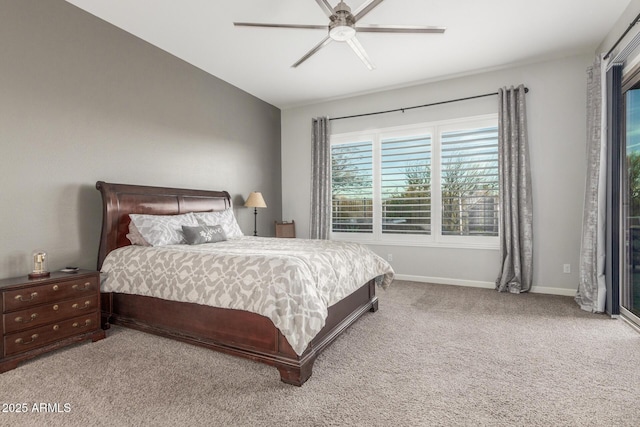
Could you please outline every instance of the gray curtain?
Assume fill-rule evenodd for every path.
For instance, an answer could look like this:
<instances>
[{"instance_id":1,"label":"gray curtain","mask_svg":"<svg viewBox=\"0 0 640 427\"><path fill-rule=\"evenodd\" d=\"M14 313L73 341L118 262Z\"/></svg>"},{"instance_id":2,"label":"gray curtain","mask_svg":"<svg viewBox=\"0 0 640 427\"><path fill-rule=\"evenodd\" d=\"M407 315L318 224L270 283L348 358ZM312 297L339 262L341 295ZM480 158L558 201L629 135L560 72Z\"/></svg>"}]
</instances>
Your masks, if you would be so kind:
<instances>
[{"instance_id":1,"label":"gray curtain","mask_svg":"<svg viewBox=\"0 0 640 427\"><path fill-rule=\"evenodd\" d=\"M312 183L311 194L311 203L310 238L315 239L329 239L330 234L331 212L331 165L330 142L330 121L328 117L320 117L312 119L312 162L311 179Z\"/></svg>"},{"instance_id":2,"label":"gray curtain","mask_svg":"<svg viewBox=\"0 0 640 427\"><path fill-rule=\"evenodd\" d=\"M587 69L587 175L585 193L579 273L579 282L575 300L582 309L591 312L601 312L605 311L606 289L605 272L606 180L606 138L603 139L602 129L603 117L603 110L602 69L602 62L598 56L592 66Z\"/></svg>"},{"instance_id":3,"label":"gray curtain","mask_svg":"<svg viewBox=\"0 0 640 427\"><path fill-rule=\"evenodd\" d=\"M501 270L496 282L496 291L517 293L530 291L532 281L533 257L532 197L525 103L525 87L521 85L517 88L502 88L498 90L499 102L499 170L500 192L500 240Z\"/></svg>"}]
</instances>

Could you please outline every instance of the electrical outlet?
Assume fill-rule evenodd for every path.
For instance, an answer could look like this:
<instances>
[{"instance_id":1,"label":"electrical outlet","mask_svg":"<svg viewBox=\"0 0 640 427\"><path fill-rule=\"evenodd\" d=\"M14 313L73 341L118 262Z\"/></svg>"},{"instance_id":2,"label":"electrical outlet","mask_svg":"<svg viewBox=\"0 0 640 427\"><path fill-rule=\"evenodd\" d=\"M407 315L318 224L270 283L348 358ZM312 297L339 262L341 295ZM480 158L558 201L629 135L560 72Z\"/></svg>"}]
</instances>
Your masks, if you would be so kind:
<instances>
[{"instance_id":1,"label":"electrical outlet","mask_svg":"<svg viewBox=\"0 0 640 427\"><path fill-rule=\"evenodd\" d=\"M563 273L568 274L572 273L571 272L571 269L570 264L564 264L563 267Z\"/></svg>"},{"instance_id":2,"label":"electrical outlet","mask_svg":"<svg viewBox=\"0 0 640 427\"><path fill-rule=\"evenodd\" d=\"M388 254L387 256L387 260L390 262L394 261L393 260L393 254Z\"/></svg>"}]
</instances>

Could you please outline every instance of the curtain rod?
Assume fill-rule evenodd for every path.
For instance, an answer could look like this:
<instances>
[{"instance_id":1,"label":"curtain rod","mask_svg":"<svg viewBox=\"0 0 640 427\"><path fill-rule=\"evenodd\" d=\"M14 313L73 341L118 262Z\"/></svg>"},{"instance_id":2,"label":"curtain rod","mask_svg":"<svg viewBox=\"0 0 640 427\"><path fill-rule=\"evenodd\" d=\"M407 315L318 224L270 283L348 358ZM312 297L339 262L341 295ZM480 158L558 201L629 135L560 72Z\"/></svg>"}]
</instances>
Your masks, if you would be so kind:
<instances>
[{"instance_id":1,"label":"curtain rod","mask_svg":"<svg viewBox=\"0 0 640 427\"><path fill-rule=\"evenodd\" d=\"M404 112L408 110L432 106L456 102L491 96L498 95L498 91L493 93L490 93L462 98L425 104L416 106L400 108L395 109L376 112L353 115L331 118L329 118L330 121L337 120L353 118L375 115L396 112ZM529 92L529 88L525 88L525 93Z\"/></svg>"},{"instance_id":2,"label":"curtain rod","mask_svg":"<svg viewBox=\"0 0 640 427\"><path fill-rule=\"evenodd\" d=\"M634 20L630 23L628 27L620 37L614 44L604 57L603 59L606 60L610 57L611 54L623 39L629 32L640 20L640 13L639 13Z\"/></svg>"}]
</instances>

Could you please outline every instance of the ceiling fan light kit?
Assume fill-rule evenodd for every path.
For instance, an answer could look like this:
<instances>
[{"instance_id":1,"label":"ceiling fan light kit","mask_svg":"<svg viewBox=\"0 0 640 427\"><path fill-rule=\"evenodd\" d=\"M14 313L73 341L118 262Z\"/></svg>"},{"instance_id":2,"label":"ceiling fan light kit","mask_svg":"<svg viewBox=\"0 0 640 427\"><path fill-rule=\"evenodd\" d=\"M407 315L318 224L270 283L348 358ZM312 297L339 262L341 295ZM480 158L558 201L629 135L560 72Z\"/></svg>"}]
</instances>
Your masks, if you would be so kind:
<instances>
[{"instance_id":1,"label":"ceiling fan light kit","mask_svg":"<svg viewBox=\"0 0 640 427\"><path fill-rule=\"evenodd\" d=\"M345 26L334 26L329 31L329 36L335 41L346 41L351 39L356 35L356 31L353 27Z\"/></svg>"},{"instance_id":2,"label":"ceiling fan light kit","mask_svg":"<svg viewBox=\"0 0 640 427\"><path fill-rule=\"evenodd\" d=\"M367 0L352 14L351 8L342 0L333 8L326 0L315 0L331 21L328 26L310 25L256 23L234 22L235 26L300 29L327 29L329 34L299 60L291 66L295 68L332 41L346 42L365 65L372 71L375 67L371 60L356 36L357 32L382 33L444 33L445 27L421 26L410 26L396 25L390 26L372 25L356 26L358 21L382 2L384 0Z\"/></svg>"}]
</instances>

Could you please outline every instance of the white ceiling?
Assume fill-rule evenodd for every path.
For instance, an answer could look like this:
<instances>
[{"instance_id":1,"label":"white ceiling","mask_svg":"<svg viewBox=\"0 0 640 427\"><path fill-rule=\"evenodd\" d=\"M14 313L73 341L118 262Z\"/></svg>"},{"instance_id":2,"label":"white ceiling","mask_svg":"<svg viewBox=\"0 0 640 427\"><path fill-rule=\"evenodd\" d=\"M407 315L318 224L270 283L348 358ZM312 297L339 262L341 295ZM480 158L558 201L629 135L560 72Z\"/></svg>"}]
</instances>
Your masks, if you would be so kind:
<instances>
[{"instance_id":1,"label":"white ceiling","mask_svg":"<svg viewBox=\"0 0 640 427\"><path fill-rule=\"evenodd\" d=\"M327 35L324 30L255 28L234 27L233 21L252 22L327 25L328 19L315 0L66 0L71 3L279 108L284 108L439 79L583 52L593 52L619 18L631 0L386 0L362 18L360 24L445 26L445 34L389 34L359 33L358 38L377 68L370 72L345 43L332 42L297 68L290 67ZM365 0L346 0L354 12ZM338 0L329 0L333 6Z\"/></svg>"}]
</instances>

